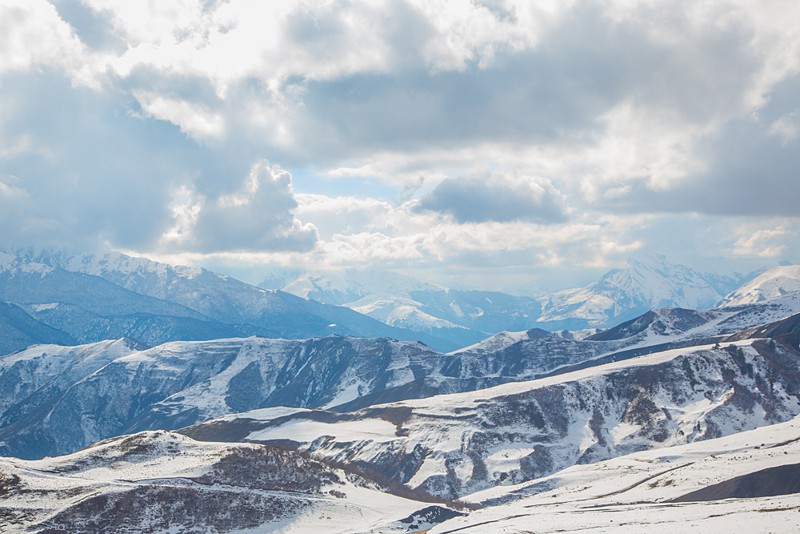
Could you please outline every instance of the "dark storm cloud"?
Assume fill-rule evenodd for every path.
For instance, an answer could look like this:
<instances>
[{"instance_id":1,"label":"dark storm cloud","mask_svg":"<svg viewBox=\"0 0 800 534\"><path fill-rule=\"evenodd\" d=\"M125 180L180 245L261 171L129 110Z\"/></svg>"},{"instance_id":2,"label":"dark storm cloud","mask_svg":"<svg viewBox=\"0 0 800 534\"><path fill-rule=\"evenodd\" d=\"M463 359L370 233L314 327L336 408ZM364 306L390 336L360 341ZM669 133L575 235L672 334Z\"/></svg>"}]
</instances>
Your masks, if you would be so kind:
<instances>
[{"instance_id":1,"label":"dark storm cloud","mask_svg":"<svg viewBox=\"0 0 800 534\"><path fill-rule=\"evenodd\" d=\"M552 185L523 178L489 174L481 176L473 176L455 179L446 179L416 204L415 209L435 211L451 215L459 223L475 223L492 221L503 222L522 220L539 223L550 223L563 222L567 219L564 198Z\"/></svg>"}]
</instances>

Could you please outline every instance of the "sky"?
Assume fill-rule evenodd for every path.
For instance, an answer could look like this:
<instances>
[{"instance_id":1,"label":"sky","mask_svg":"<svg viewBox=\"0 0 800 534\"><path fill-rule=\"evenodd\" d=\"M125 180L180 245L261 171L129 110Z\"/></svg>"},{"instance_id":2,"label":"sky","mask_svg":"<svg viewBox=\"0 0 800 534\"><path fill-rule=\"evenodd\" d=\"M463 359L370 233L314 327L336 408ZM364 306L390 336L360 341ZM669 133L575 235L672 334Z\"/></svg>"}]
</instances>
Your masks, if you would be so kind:
<instances>
[{"instance_id":1,"label":"sky","mask_svg":"<svg viewBox=\"0 0 800 534\"><path fill-rule=\"evenodd\" d=\"M526 286L548 289L579 286L638 255L663 254L671 261L714 272L742 271L800 260L800 8L797 1L656 1L402 0L336 1L186 0L134 2L123 0L0 0L0 247L65 247L86 251L110 249L167 262L205 266L255 283L278 266L320 271L348 268L393 270L455 288L505 289Z\"/></svg>"}]
</instances>

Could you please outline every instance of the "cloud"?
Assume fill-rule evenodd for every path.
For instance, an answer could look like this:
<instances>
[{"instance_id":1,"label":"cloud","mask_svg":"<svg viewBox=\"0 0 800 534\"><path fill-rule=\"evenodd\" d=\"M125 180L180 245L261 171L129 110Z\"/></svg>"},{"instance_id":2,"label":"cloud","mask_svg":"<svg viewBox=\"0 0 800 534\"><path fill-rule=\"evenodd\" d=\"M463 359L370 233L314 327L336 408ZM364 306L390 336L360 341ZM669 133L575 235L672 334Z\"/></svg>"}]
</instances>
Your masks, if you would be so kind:
<instances>
[{"instance_id":1,"label":"cloud","mask_svg":"<svg viewBox=\"0 0 800 534\"><path fill-rule=\"evenodd\" d=\"M323 239L330 239L335 234L349 234L361 232L387 232L392 225L392 221L398 216L397 210L387 202L369 198L365 199L351 196L343 196L331 197L324 195L306 193L296 195L299 206L295 213L299 218L312 224L318 229Z\"/></svg>"},{"instance_id":2,"label":"cloud","mask_svg":"<svg viewBox=\"0 0 800 534\"><path fill-rule=\"evenodd\" d=\"M291 186L291 174L276 165L270 165L264 160L252 166L240 190L210 200L185 188L179 189L173 211L176 225L165 234L162 246L168 247L175 246L189 250L204 252L269 250L274 251L307 251L313 248L318 238L317 228L310 224L303 224L292 215L298 205Z\"/></svg>"},{"instance_id":3,"label":"cloud","mask_svg":"<svg viewBox=\"0 0 800 534\"><path fill-rule=\"evenodd\" d=\"M551 223L564 222L567 218L565 197L548 182L543 180L504 174L487 174L445 179L416 204L416 209L435 211L451 215L455 221L462 223L495 221L502 222L521 220L542 223Z\"/></svg>"},{"instance_id":4,"label":"cloud","mask_svg":"<svg viewBox=\"0 0 800 534\"><path fill-rule=\"evenodd\" d=\"M176 125L185 133L195 139L201 140L219 138L225 133L225 119L220 113L211 112L195 104L183 100L166 97L153 92L135 92L134 95L146 115L158 119L167 121Z\"/></svg>"},{"instance_id":5,"label":"cloud","mask_svg":"<svg viewBox=\"0 0 800 534\"><path fill-rule=\"evenodd\" d=\"M767 258L772 258L780 256L786 249L786 245L785 241L787 237L798 238L797 231L793 235L783 226L778 226L774 228L761 229L750 232L746 231L734 244L732 251L733 256L755 256Z\"/></svg>"},{"instance_id":6,"label":"cloud","mask_svg":"<svg viewBox=\"0 0 800 534\"><path fill-rule=\"evenodd\" d=\"M156 250L166 242L181 244L182 250L309 250L316 240L316 229L297 221L292 214L297 205L291 185L291 176L284 170L261 163L254 165L235 154L216 152L194 142L170 124L144 117L135 102L118 100L115 95L73 85L63 75L45 69L32 79L21 74L7 75L3 80L5 110L0 115L0 139L18 139L1 159L0 229L4 244L48 246L65 244L90 249L103 245L141 251ZM194 215L194 205L202 208Z\"/></svg>"},{"instance_id":7,"label":"cloud","mask_svg":"<svg viewBox=\"0 0 800 534\"><path fill-rule=\"evenodd\" d=\"M767 250L783 261L798 248L790 235L752 241L734 231L746 215L755 232L797 224L800 162L800 37L794 28L800 12L797 2L630 2L626 0L536 3L523 0L448 1L408 0L286 2L182 0L166 3L113 0L8 0L0 8L0 229L5 243L103 243L144 253L180 253L188 257L253 258L254 266L268 254L297 263L396 262L466 273L531 270L530 265L608 265L634 250L703 256L712 253L743 261Z\"/></svg>"},{"instance_id":8,"label":"cloud","mask_svg":"<svg viewBox=\"0 0 800 534\"><path fill-rule=\"evenodd\" d=\"M800 139L775 137L770 128L770 123L753 117L728 122L722 129L699 139L692 151L702 153L703 164L681 179L657 188L651 185L647 177L623 182L622 187L609 183L602 184L599 195L593 199L594 208L606 211L688 213L734 216L800 216L800 206L795 200L800 194L800 182L797 178L797 170L800 166Z\"/></svg>"},{"instance_id":9,"label":"cloud","mask_svg":"<svg viewBox=\"0 0 800 534\"><path fill-rule=\"evenodd\" d=\"M771 123L768 130L769 134L779 137L786 145L796 140L800 131L800 109L796 109L780 117Z\"/></svg>"},{"instance_id":10,"label":"cloud","mask_svg":"<svg viewBox=\"0 0 800 534\"><path fill-rule=\"evenodd\" d=\"M52 5L42 0L9 0L0 5L0 74L25 71L34 66L59 64L67 68L73 68L84 53L84 46L74 33L73 29L60 18L58 13Z\"/></svg>"}]
</instances>

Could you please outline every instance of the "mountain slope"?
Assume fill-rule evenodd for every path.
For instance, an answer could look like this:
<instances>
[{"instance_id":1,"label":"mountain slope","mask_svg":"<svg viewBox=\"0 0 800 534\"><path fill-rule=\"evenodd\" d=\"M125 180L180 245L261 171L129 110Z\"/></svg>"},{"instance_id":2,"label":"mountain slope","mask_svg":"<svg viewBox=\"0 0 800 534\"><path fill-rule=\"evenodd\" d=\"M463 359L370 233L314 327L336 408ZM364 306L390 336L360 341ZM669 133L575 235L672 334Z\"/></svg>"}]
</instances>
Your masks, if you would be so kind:
<instances>
[{"instance_id":1,"label":"mountain slope","mask_svg":"<svg viewBox=\"0 0 800 534\"><path fill-rule=\"evenodd\" d=\"M772 299L795 292L800 291L800 265L782 266L771 269L761 274L730 293L722 301L721 306L736 306L755 303Z\"/></svg>"},{"instance_id":2,"label":"mountain slope","mask_svg":"<svg viewBox=\"0 0 800 534\"><path fill-rule=\"evenodd\" d=\"M528 331L490 349L491 340L470 349L448 354L438 353L421 344L391 340L337 337L303 340L289 340L256 338L170 343L144 350L127 343L127 352L108 355L104 344L85 345L72 350L62 347L42 346L25 351L23 356L0 357L0 394L15 401L0 413L0 454L30 457L67 453L100 439L138 430L179 428L231 413L282 405L353 410L375 404L467 391L569 372L672 348L723 341L729 335L763 323L768 317L785 318L793 308L800 308L800 297L789 297L746 307L694 312L687 310L661 310L649 313L634 322L582 340L538 330ZM85 361L82 374L60 376L61 368L51 365L48 354L69 354L74 363ZM44 378L31 390L20 390L18 384L34 374L51 378L46 388Z\"/></svg>"},{"instance_id":3,"label":"mountain slope","mask_svg":"<svg viewBox=\"0 0 800 534\"><path fill-rule=\"evenodd\" d=\"M70 334L83 343L122 336L135 337L137 332L147 332L140 337L151 345L174 340L197 340L254 335L291 338L319 337L333 334L363 337L389 337L408 340L420 340L442 350L452 350L459 345L433 336L393 327L344 307L328 305L303 299L283 292L264 290L207 270L168 265L115 253L103 255L75 255L61 251L18 250L14 254L0 253L0 297L22 306L36 318ZM59 310L54 306L37 310L46 304L69 304L69 309ZM159 324L165 328L164 333L157 330Z\"/></svg>"},{"instance_id":4,"label":"mountain slope","mask_svg":"<svg viewBox=\"0 0 800 534\"><path fill-rule=\"evenodd\" d=\"M33 318L20 308L4 301L0 301L0 355L11 353L36 344L58 344L71 345L77 342L67 334Z\"/></svg>"},{"instance_id":5,"label":"mountain slope","mask_svg":"<svg viewBox=\"0 0 800 534\"><path fill-rule=\"evenodd\" d=\"M328 532L377 529L384 532L403 531L400 521L431 505L391 494L385 487L358 475L279 448L252 444L216 444L197 442L179 434L164 432L147 432L106 441L68 456L31 462L12 459L0 459L0 485L3 495L0 511L0 530L127 532L227 532L248 529L259 531L304 532L324 521ZM459 513L437 506L443 519Z\"/></svg>"},{"instance_id":6,"label":"mountain slope","mask_svg":"<svg viewBox=\"0 0 800 534\"><path fill-rule=\"evenodd\" d=\"M432 528L431 534L482 532L487 527L497 532L525 532L534 521L538 533L595 531L634 532L795 532L798 525L797 510L800 506L800 496L797 492L796 462L800 454L800 420L795 418L790 421L716 439L636 453L589 465L577 465L531 482L509 486L501 486L469 496L467 500L483 504L485 508L471 512L467 517L454 518ZM699 501L720 486L744 490L752 498L735 498L727 492L716 493L727 500ZM764 474L770 475L765 484L755 480ZM754 498L756 492L777 495Z\"/></svg>"},{"instance_id":7,"label":"mountain slope","mask_svg":"<svg viewBox=\"0 0 800 534\"><path fill-rule=\"evenodd\" d=\"M178 428L230 413L281 405L351 409L375 403L476 389L540 376L563 366L582 362L623 349L628 340L598 341L577 341L540 331L526 342L489 354L465 351L454 354L440 354L421 344L391 340L335 337L305 340L281 340L258 338L216 340L201 342L174 342L144 350L134 350L128 342L123 354L108 350L108 341L74 348L42 346L0 359L0 394L15 401L0 412L0 453L30 458L70 452L97 440L137 430ZM65 355L81 370L83 374L64 374L61 368L52 364L53 355ZM31 389L19 390L19 382L29 383ZM38 382L27 377L42 375Z\"/></svg>"},{"instance_id":8,"label":"mountain slope","mask_svg":"<svg viewBox=\"0 0 800 534\"><path fill-rule=\"evenodd\" d=\"M745 340L718 346L709 345L665 351L528 382L506 384L490 389L376 406L349 414L309 411L259 421L259 414L239 416L247 421L246 440L291 442L318 457L347 461L419 489L451 499L498 485L522 482L545 476L575 464L594 462L637 451L719 437L790 419L800 414L800 352L793 346L759 340ZM218 433L236 420L214 426ZM191 436L208 426L185 430Z\"/></svg>"},{"instance_id":9,"label":"mountain slope","mask_svg":"<svg viewBox=\"0 0 800 534\"><path fill-rule=\"evenodd\" d=\"M421 344L388 340L331 337L304 341L255 338L172 343L146 350L135 350L126 342L105 342L77 347L38 346L18 354L0 358L0 399L8 399L0 408L0 449L1 454L31 458L74 451L95 441L141 429L172 429L233 412L278 405L323 406L345 403L374 391L413 381L415 362L422 362L437 354ZM68 364L74 372L67 373L63 366Z\"/></svg>"}]
</instances>

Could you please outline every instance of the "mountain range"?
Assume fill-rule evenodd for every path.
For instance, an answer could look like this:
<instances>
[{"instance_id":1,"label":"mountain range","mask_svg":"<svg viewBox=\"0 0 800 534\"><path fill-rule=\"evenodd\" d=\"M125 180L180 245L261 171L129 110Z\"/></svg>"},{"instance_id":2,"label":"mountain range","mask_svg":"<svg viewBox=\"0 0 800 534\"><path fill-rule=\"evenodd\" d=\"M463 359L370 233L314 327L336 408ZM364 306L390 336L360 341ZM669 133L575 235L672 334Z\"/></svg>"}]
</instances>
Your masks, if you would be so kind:
<instances>
[{"instance_id":1,"label":"mountain range","mask_svg":"<svg viewBox=\"0 0 800 534\"><path fill-rule=\"evenodd\" d=\"M0 344L0 353L14 352L36 343L76 344L125 337L153 347L168 341L206 340L254 335L295 339L335 335L390 338L423 342L438 351L452 351L471 345L499 332L531 329L587 331L610 327L657 307L706 309L721 302L729 306L743 301L741 295L763 295L762 299L789 293L800 287L800 270L791 266L774 268L754 278L703 274L684 266L670 264L662 256L630 261L627 268L611 271L587 287L537 296L518 296L500 292L448 289L394 273L348 270L333 276L315 276L288 271L273 273L270 281L282 284L280 289L255 287L232 278L199 268L173 266L117 253L98 255L22 249L0 253L0 301L6 302L0 316L0 329L7 333ZM748 280L742 287L734 285L741 279Z\"/></svg>"},{"instance_id":2,"label":"mountain range","mask_svg":"<svg viewBox=\"0 0 800 534\"><path fill-rule=\"evenodd\" d=\"M763 273L723 296L730 279L699 279L691 271L668 269L659 275L674 282L661 285L657 270L634 262L586 289L582 295L611 295L626 308L639 301L704 303L697 308L658 306L604 328L547 331L540 320L514 330L497 332L454 350L420 341L417 332L389 326L346 307L252 286L205 270L174 267L120 255L93 256L17 251L0 257L0 326L6 352L0 360L0 530L24 532L79 531L430 532L526 531L533 521L544 532L607 528L609 518L633 532L666 525L680 530L683 514L707 529L793 530L800 494L797 460L800 418L800 294L796 267L780 267ZM411 279L385 277L392 289L438 313L479 309L498 327L520 302L487 292L463 292L421 285ZM377 278L339 297L375 302L382 277ZM590 299L569 314L601 309ZM712 281L720 305L707 307ZM557 307L534 299L543 315Z\"/></svg>"},{"instance_id":3,"label":"mountain range","mask_svg":"<svg viewBox=\"0 0 800 534\"><path fill-rule=\"evenodd\" d=\"M442 350L458 348L457 344L421 333L387 325L350 309L300 298L285 292L265 290L207 270L173 266L114 253L102 255L77 255L61 252L19 250L12 253L0 253L0 300L21 308L31 318L8 318L5 322L7 328L24 333L34 321L61 332L62 340L72 339L80 343L123 337L130 337L149 346L175 340L202 340L255 335L296 339L332 335L350 335L362 337L388 337L407 340L420 340ZM35 341L46 342L54 339L51 334ZM18 342L11 350L23 348Z\"/></svg>"},{"instance_id":4,"label":"mountain range","mask_svg":"<svg viewBox=\"0 0 800 534\"><path fill-rule=\"evenodd\" d=\"M391 272L360 271L353 269L328 273L307 273L291 270L275 271L261 283L260 287L283 290L301 297L349 307L388 324L447 338L465 345L494 333L537 327L552 331L566 329L606 328L635 317L653 308L672 307L703 309L714 307L750 277L738 274L720 275L700 272L683 265L671 264L664 256L647 256L629 260L626 267L609 271L596 281L584 287L533 295L515 295L494 291L455 290L420 281ZM794 273L794 280L800 280L800 273ZM791 287L790 276L784 281Z\"/></svg>"},{"instance_id":5,"label":"mountain range","mask_svg":"<svg viewBox=\"0 0 800 534\"><path fill-rule=\"evenodd\" d=\"M800 294L739 308L723 308L701 312L678 309L662 309L581 340L539 330L500 336L504 342L493 339L454 353L439 353L422 344L381 338L330 337L294 340L255 337L189 342L172 342L148 349L131 340L105 341L76 347L40 345L0 358L0 454L29 458L68 453L102 439L136 431L152 429L176 429L225 415L269 407L288 406L348 411L372 404L474 390L556 374L582 367L626 360L650 352L709 343L799 312Z\"/></svg>"},{"instance_id":6,"label":"mountain range","mask_svg":"<svg viewBox=\"0 0 800 534\"><path fill-rule=\"evenodd\" d=\"M335 532L367 531L398 532L482 523L481 517L513 524L530 501L563 489L567 494L584 492L602 505L604 496L626 492L625 479L636 485L686 469L693 450L742 454L742 449L711 442L800 417L800 293L763 302L709 310L661 309L583 339L538 330L501 335L502 342L486 342L453 354L439 354L421 344L383 339L330 338L294 341L255 338L167 344L147 349L125 339L72 347L40 346L0 358L0 433L4 454L17 457L0 459L0 483L4 489L3 524L42 532L78 524L97 529L163 528L162 522L224 532L245 528L299 532L325 525ZM767 439L748 443L745 453L761 459L757 467L788 468L791 458L776 456L796 443L797 422L773 432L774 451L760 453ZM659 452L670 463L628 471L625 478L602 462L636 462L647 451L670 451L681 446L682 453ZM691 499L709 474L678 483L674 491L652 495ZM727 470L719 460L705 470L758 478L758 470ZM580 472L595 473L592 485L580 484ZM799 490L775 489L779 496ZM385 502L385 511L369 505Z\"/></svg>"}]
</instances>

